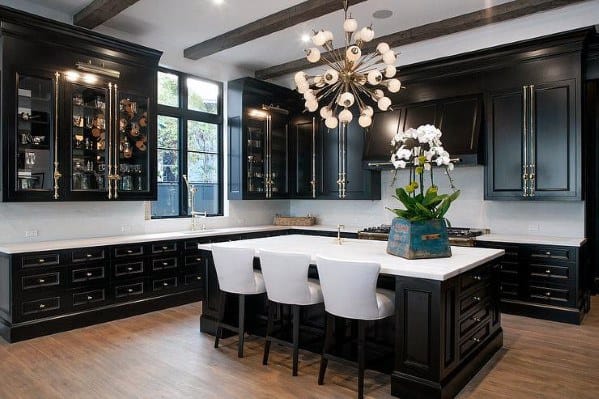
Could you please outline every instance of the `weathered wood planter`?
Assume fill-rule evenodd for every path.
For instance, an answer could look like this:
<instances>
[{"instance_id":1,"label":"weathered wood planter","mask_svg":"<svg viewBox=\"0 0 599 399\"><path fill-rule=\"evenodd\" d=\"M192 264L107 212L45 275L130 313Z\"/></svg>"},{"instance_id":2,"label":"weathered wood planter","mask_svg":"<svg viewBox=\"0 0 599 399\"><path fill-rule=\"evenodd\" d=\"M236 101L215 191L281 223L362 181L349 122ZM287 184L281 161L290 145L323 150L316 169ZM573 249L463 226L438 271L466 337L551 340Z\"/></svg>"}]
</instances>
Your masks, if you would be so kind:
<instances>
[{"instance_id":1,"label":"weathered wood planter","mask_svg":"<svg viewBox=\"0 0 599 399\"><path fill-rule=\"evenodd\" d=\"M436 219L424 221L413 222L400 218L394 218L391 226L387 248L387 253L409 259L419 259L449 257L452 255L448 239L446 224L445 219Z\"/></svg>"}]
</instances>

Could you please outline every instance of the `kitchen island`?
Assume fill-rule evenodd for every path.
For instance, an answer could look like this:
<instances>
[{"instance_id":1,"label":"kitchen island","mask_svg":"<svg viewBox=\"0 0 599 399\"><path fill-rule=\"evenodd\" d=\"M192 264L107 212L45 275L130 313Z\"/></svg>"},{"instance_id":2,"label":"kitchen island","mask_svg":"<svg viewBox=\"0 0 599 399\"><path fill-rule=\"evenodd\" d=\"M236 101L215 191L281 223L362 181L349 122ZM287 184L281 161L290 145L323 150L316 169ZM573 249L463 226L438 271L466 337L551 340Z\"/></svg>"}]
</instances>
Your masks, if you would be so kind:
<instances>
[{"instance_id":1,"label":"kitchen island","mask_svg":"<svg viewBox=\"0 0 599 399\"><path fill-rule=\"evenodd\" d=\"M452 258L417 260L407 260L386 254L386 242L345 239L341 245L334 238L297 235L283 236L243 240L222 244L238 247L254 248L258 260L260 249L285 251L309 254L313 259L318 255L348 260L374 261L380 263L382 284L391 280L396 293L396 312L392 325L394 331L386 342L393 352L393 369L391 375L391 393L402 398L447 398L455 396L460 390L503 344L499 303L499 262L505 251L495 249L452 247ZM208 261L206 275L206 299L202 317L202 331L214 334L215 310L220 294L213 263ZM254 313L254 325L258 325L263 318L264 307L255 305L251 308ZM198 248L206 253L205 258L210 259L211 244L200 244ZM254 332L261 332L261 328L254 328ZM314 267L310 273L316 274Z\"/></svg>"}]
</instances>

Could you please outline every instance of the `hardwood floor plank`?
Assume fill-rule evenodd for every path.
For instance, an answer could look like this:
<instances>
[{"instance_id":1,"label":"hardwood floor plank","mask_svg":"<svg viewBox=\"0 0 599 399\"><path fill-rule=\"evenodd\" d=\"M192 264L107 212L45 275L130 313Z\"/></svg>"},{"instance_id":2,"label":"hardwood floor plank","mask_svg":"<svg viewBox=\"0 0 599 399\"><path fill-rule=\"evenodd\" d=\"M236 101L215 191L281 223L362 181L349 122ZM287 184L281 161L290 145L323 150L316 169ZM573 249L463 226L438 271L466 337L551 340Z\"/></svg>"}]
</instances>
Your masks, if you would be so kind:
<instances>
[{"instance_id":1,"label":"hardwood floor plank","mask_svg":"<svg viewBox=\"0 0 599 399\"><path fill-rule=\"evenodd\" d=\"M269 366L261 366L263 338L247 337L244 359L237 359L236 338L225 339L218 351L213 348L213 337L199 333L200 302L179 307L13 344L0 341L0 399L24 398L181 398L200 397L204 399L239 398L355 398L357 389L357 369L331 361L324 386L316 385L319 365L319 355L300 351L299 377L291 377L291 353L288 348L272 345ZM576 326L503 314L504 346L459 394L460 399L546 398L550 399L595 398L599 379L599 312L593 311L581 326ZM366 371L365 392L368 398L390 398L389 376L372 371ZM593 298L593 306L599 306L599 298Z\"/></svg>"}]
</instances>

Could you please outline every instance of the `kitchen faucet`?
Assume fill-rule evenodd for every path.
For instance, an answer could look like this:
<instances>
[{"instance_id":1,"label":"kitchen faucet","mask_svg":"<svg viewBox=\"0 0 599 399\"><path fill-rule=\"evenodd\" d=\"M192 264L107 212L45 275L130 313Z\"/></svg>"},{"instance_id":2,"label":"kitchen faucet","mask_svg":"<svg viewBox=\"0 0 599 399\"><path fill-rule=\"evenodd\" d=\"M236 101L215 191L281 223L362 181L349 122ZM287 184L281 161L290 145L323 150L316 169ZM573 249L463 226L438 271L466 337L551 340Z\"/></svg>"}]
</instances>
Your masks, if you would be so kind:
<instances>
[{"instance_id":1,"label":"kitchen faucet","mask_svg":"<svg viewBox=\"0 0 599 399\"><path fill-rule=\"evenodd\" d=\"M194 211L195 201L195 195L197 191L197 188L190 184L187 175L182 175L182 176L186 184L189 195L188 205L190 210L191 218L191 230L194 231L199 230L199 217L203 218L204 222L207 217L207 211ZM204 231L206 230L206 226L205 222L201 224L201 230Z\"/></svg>"},{"instance_id":2,"label":"kitchen faucet","mask_svg":"<svg viewBox=\"0 0 599 399\"><path fill-rule=\"evenodd\" d=\"M341 229L345 227L344 225L340 224L338 224L337 227L337 238L336 240L338 245L342 245L341 230Z\"/></svg>"}]
</instances>

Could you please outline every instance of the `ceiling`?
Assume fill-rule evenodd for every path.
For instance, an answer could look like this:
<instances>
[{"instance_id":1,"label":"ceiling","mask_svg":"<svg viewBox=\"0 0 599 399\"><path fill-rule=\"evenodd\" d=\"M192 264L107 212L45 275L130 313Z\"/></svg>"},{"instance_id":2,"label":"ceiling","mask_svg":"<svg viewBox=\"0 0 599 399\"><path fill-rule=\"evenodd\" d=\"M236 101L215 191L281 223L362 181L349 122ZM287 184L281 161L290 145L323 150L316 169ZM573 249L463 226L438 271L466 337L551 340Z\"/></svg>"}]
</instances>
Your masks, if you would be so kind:
<instances>
[{"instance_id":1,"label":"ceiling","mask_svg":"<svg viewBox=\"0 0 599 399\"><path fill-rule=\"evenodd\" d=\"M171 53L177 53L182 57L183 49L200 42L299 3L304 0L276 0L266 1L224 0L223 4L217 5L211 0L141 0L96 29L101 32L115 34L124 39L133 41ZM383 35L504 3L511 0L368 0L349 9L361 26L372 24L377 36ZM309 45L301 41L301 36L315 29L329 29L340 39L343 11L338 11L235 47L194 62L226 63L241 68L253 71L303 57L305 48ZM92 0L28 0L32 3L72 15L87 5ZM393 16L387 19L375 19L372 15L375 10L393 10Z\"/></svg>"}]
</instances>

